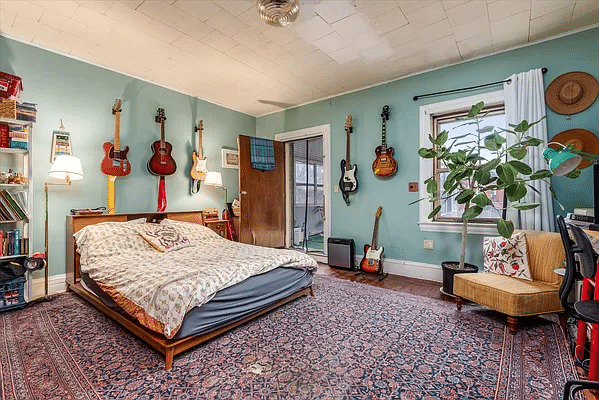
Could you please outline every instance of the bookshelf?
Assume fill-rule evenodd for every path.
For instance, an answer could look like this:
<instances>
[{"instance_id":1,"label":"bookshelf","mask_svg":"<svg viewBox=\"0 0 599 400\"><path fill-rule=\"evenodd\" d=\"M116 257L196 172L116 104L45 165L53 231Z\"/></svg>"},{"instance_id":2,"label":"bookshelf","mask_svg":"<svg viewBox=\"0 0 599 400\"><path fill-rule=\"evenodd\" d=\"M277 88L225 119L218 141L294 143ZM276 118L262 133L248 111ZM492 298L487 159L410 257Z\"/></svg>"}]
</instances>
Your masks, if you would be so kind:
<instances>
[{"instance_id":1,"label":"bookshelf","mask_svg":"<svg viewBox=\"0 0 599 400\"><path fill-rule=\"evenodd\" d=\"M11 254L7 249L6 245L2 246L2 252L0 256L0 263L8 261L15 261L20 262L19 257L23 260L32 253L31 249L32 225L30 221L32 214L33 195L31 147L33 130L33 122L13 119L0 118L0 125L5 125L12 129L27 130L26 149L20 148L0 147L0 170L7 174L11 168L14 174L19 172L26 179L26 183L8 183L6 175L0 177L0 230L5 238L8 233L18 229L20 238L26 240L19 243L19 254ZM27 295L31 299L32 287L32 280L30 274L27 274ZM0 145L3 140L0 136ZM14 206L13 202L19 203Z\"/></svg>"}]
</instances>

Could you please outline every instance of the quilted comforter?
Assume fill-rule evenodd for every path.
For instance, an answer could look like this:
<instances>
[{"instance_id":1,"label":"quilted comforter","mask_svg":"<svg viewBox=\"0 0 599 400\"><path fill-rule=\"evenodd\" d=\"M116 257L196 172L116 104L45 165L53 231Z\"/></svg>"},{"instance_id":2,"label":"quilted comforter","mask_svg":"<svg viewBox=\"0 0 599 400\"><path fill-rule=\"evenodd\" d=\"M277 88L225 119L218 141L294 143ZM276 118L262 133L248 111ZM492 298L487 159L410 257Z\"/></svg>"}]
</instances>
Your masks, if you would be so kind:
<instances>
[{"instance_id":1,"label":"quilted comforter","mask_svg":"<svg viewBox=\"0 0 599 400\"><path fill-rule=\"evenodd\" d=\"M168 221L170 226L174 227L179 234L189 239L190 246L166 253L155 250L138 232L156 227L156 224L107 222L86 227L74 235L80 255L81 271L87 274L128 313L149 329L162 333L168 338L172 338L178 330L186 313L191 309L208 301L220 290L238 283L251 276L260 274L281 266L305 269L316 269L317 264L311 257L297 251L274 249L243 244L224 239L208 228L198 224L174 221Z\"/></svg>"}]
</instances>

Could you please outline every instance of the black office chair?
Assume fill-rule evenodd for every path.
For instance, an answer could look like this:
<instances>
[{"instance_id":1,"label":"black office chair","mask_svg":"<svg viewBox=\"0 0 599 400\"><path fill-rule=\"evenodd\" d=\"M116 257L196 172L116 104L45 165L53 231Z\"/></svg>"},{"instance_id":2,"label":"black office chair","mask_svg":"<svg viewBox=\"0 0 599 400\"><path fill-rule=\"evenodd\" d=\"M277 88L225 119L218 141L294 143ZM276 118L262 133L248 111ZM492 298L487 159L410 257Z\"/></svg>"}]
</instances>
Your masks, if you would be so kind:
<instances>
[{"instance_id":1,"label":"black office chair","mask_svg":"<svg viewBox=\"0 0 599 400\"><path fill-rule=\"evenodd\" d=\"M571 240L568 232L568 228L562 216L558 216L557 219L559 231L561 236L565 251L566 259L566 269L564 277L558 293L563 307L566 312L576 319L591 323L599 323L599 301L593 300L583 300L572 303L569 300L570 294L576 280L582 278L594 278L597 264L597 254L594 250L586 234L577 226L573 225L569 225L574 241ZM571 380L566 383L564 390L563 399L566 400L572 399L577 392L584 389L599 389L599 382L579 380Z\"/></svg>"}]
</instances>

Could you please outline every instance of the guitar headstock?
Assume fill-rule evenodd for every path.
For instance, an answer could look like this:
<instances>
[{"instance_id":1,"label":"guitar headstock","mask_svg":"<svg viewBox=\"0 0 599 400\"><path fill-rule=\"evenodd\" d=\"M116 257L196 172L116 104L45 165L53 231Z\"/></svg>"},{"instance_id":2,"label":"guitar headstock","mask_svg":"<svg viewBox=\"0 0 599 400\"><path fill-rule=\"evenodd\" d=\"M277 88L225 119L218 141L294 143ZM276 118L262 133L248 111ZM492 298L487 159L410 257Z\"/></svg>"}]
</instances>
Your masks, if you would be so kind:
<instances>
[{"instance_id":1,"label":"guitar headstock","mask_svg":"<svg viewBox=\"0 0 599 400\"><path fill-rule=\"evenodd\" d=\"M381 216L382 212L382 206L379 206L376 213L376 218L379 218Z\"/></svg>"},{"instance_id":2,"label":"guitar headstock","mask_svg":"<svg viewBox=\"0 0 599 400\"><path fill-rule=\"evenodd\" d=\"M200 120L198 124L195 128L195 132L198 132L199 130L200 134L201 134L203 130L203 120Z\"/></svg>"},{"instance_id":3,"label":"guitar headstock","mask_svg":"<svg viewBox=\"0 0 599 400\"><path fill-rule=\"evenodd\" d=\"M382 111L381 116L384 120L388 120L389 116L389 107L388 105L384 105Z\"/></svg>"},{"instance_id":4,"label":"guitar headstock","mask_svg":"<svg viewBox=\"0 0 599 400\"><path fill-rule=\"evenodd\" d=\"M352 117L353 116L349 115L346 117L345 124L345 129L347 133L351 133L352 131Z\"/></svg>"},{"instance_id":5,"label":"guitar headstock","mask_svg":"<svg viewBox=\"0 0 599 400\"><path fill-rule=\"evenodd\" d=\"M113 106L112 110L112 114L114 114L118 113L122 111L121 106L121 99L117 98L114 105Z\"/></svg>"},{"instance_id":6,"label":"guitar headstock","mask_svg":"<svg viewBox=\"0 0 599 400\"><path fill-rule=\"evenodd\" d=\"M155 120L157 123L161 123L165 121L166 120L165 113L163 108L158 108L158 114L155 118Z\"/></svg>"}]
</instances>

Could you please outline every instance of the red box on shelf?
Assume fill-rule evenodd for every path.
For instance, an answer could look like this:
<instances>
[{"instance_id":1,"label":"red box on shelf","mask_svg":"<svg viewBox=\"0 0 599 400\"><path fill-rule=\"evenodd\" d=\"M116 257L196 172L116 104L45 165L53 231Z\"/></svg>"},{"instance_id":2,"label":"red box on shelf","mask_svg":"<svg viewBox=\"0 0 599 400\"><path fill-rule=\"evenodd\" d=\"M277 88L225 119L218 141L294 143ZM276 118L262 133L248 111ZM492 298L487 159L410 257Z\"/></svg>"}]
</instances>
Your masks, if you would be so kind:
<instances>
[{"instance_id":1,"label":"red box on shelf","mask_svg":"<svg viewBox=\"0 0 599 400\"><path fill-rule=\"evenodd\" d=\"M10 144L9 133L9 126L6 124L0 124L0 147L3 147L8 148Z\"/></svg>"},{"instance_id":2,"label":"red box on shelf","mask_svg":"<svg viewBox=\"0 0 599 400\"><path fill-rule=\"evenodd\" d=\"M20 77L3 72L0 72L0 97L5 98L17 99L20 91L23 90L22 84L22 80Z\"/></svg>"}]
</instances>

